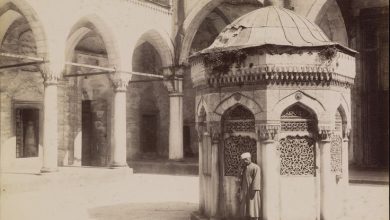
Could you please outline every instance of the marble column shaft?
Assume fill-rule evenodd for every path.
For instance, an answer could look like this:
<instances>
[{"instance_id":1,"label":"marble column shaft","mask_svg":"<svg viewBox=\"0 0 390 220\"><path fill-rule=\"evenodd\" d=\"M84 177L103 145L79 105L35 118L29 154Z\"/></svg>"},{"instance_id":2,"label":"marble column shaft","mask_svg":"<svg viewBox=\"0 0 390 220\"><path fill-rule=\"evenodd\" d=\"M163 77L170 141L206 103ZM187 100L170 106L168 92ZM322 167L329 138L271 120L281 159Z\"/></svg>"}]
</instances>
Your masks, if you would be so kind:
<instances>
[{"instance_id":1,"label":"marble column shaft","mask_svg":"<svg viewBox=\"0 0 390 220\"><path fill-rule=\"evenodd\" d=\"M43 164L41 172L53 172L58 170L58 102L57 91L58 77L53 75L46 75L44 78L44 107L43 142Z\"/></svg>"},{"instance_id":2,"label":"marble column shaft","mask_svg":"<svg viewBox=\"0 0 390 220\"><path fill-rule=\"evenodd\" d=\"M169 136L169 159L178 160L176 159L181 159L184 157L183 146L183 94L181 93L172 93L169 95L170 103L170 113Z\"/></svg>"},{"instance_id":3,"label":"marble column shaft","mask_svg":"<svg viewBox=\"0 0 390 220\"><path fill-rule=\"evenodd\" d=\"M262 197L263 205L263 220L276 220L280 219L280 202L279 183L280 163L280 159L277 148L277 134L279 130L279 126L275 125L261 125L259 131L259 137L261 145L261 149L262 161L261 165L263 182L262 191L263 189L263 199Z\"/></svg>"},{"instance_id":4,"label":"marble column shaft","mask_svg":"<svg viewBox=\"0 0 390 220\"><path fill-rule=\"evenodd\" d=\"M126 115L126 95L128 80L124 79L115 79L114 82L114 89L113 112L113 132L114 132L113 136L114 140L113 143L113 147L111 159L111 167L127 167L127 151L126 138L127 140L126 123L127 120Z\"/></svg>"},{"instance_id":5,"label":"marble column shaft","mask_svg":"<svg viewBox=\"0 0 390 220\"><path fill-rule=\"evenodd\" d=\"M332 132L329 130L322 130L320 133L320 140L319 144L320 152L320 220L332 220L336 218L335 213L334 205L339 204L335 202L335 187L336 181L335 177L332 173L331 168L331 138Z\"/></svg>"}]
</instances>

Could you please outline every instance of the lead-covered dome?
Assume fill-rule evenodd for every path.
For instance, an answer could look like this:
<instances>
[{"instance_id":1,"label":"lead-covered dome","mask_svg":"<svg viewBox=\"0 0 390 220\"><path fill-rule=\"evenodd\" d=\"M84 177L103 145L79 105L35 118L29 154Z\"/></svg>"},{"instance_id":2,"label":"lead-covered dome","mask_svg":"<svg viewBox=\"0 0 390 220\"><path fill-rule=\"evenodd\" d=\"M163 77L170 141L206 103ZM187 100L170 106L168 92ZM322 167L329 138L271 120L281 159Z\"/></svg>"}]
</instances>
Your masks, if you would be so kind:
<instances>
[{"instance_id":1,"label":"lead-covered dome","mask_svg":"<svg viewBox=\"0 0 390 220\"><path fill-rule=\"evenodd\" d=\"M253 11L237 19L223 30L215 40L211 46L202 51L207 53L216 49L237 49L267 45L293 46L296 47L312 47L330 45L338 44L337 43L330 41L320 28L315 24L307 19L289 10L274 6L268 6Z\"/></svg>"}]
</instances>

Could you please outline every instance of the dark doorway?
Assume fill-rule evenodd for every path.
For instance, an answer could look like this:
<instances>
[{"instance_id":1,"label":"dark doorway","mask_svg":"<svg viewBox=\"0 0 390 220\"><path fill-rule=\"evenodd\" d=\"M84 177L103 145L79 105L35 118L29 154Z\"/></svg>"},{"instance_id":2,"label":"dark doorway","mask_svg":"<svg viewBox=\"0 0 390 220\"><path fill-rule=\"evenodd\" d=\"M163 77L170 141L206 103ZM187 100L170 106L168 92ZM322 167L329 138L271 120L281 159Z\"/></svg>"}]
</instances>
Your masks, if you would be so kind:
<instances>
[{"instance_id":1,"label":"dark doorway","mask_svg":"<svg viewBox=\"0 0 390 220\"><path fill-rule=\"evenodd\" d=\"M16 133L16 157L19 158L34 157L38 157L39 152L39 146L38 148L39 140L39 109L27 108L18 108L15 113Z\"/></svg>"},{"instance_id":2,"label":"dark doorway","mask_svg":"<svg viewBox=\"0 0 390 220\"><path fill-rule=\"evenodd\" d=\"M89 166L104 166L108 164L109 158L108 159L109 152L109 148L107 136L107 114L106 110L107 108L105 100L87 100L82 102L82 165Z\"/></svg>"},{"instance_id":3,"label":"dark doorway","mask_svg":"<svg viewBox=\"0 0 390 220\"><path fill-rule=\"evenodd\" d=\"M184 152L184 156L187 157L193 157L194 155L191 148L191 133L190 126L186 125L184 125L183 128L183 138Z\"/></svg>"},{"instance_id":4,"label":"dark doorway","mask_svg":"<svg viewBox=\"0 0 390 220\"><path fill-rule=\"evenodd\" d=\"M91 129L92 131L92 114L91 101L89 100L85 100L83 101L82 102L82 165L85 166L91 166L92 164L92 156L93 154L91 146L92 134Z\"/></svg>"},{"instance_id":5,"label":"dark doorway","mask_svg":"<svg viewBox=\"0 0 390 220\"><path fill-rule=\"evenodd\" d=\"M157 115L153 114L147 114L149 115L144 114L146 115L142 115L141 128L141 148L142 152L146 153L150 153L157 152L157 125L158 127L157 120Z\"/></svg>"}]
</instances>

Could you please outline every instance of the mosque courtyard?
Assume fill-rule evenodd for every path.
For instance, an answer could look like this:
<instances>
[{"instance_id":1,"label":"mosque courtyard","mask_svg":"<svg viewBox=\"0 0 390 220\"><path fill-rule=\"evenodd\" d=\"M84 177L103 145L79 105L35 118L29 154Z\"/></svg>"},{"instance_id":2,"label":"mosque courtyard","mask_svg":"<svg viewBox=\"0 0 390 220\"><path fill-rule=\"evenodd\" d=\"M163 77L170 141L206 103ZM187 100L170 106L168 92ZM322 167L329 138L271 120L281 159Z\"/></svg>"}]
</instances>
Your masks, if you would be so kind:
<instances>
[{"instance_id":1,"label":"mosque courtyard","mask_svg":"<svg viewBox=\"0 0 390 220\"><path fill-rule=\"evenodd\" d=\"M0 220L31 220L35 219L46 220L52 219L61 220L127 220L150 219L169 220L190 219L191 213L198 210L199 185L198 175L169 175L138 173L130 174L127 170L121 171L98 168L79 168L61 167L58 173L39 175L32 172L18 173L2 173L2 179ZM355 179L354 183L350 183L348 206L349 220L389 220L389 202L388 198L389 192L389 186L385 183L358 183Z\"/></svg>"}]
</instances>

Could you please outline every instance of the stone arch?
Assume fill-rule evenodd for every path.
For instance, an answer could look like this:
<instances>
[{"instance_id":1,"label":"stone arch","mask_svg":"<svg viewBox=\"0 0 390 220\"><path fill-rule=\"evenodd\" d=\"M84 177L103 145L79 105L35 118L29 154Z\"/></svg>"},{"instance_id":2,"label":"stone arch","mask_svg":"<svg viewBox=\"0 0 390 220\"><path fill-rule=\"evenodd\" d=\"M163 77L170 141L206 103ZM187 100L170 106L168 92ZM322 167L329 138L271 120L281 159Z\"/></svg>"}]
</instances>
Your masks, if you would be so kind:
<instances>
[{"instance_id":1,"label":"stone arch","mask_svg":"<svg viewBox=\"0 0 390 220\"><path fill-rule=\"evenodd\" d=\"M320 1L315 1L308 12L306 17L310 20L314 22L321 27L323 31L327 34L329 38L345 46L348 46L348 39L347 28L344 19L346 18L343 15L339 2L336 0L318 0Z\"/></svg>"},{"instance_id":2,"label":"stone arch","mask_svg":"<svg viewBox=\"0 0 390 220\"><path fill-rule=\"evenodd\" d=\"M98 15L94 14L90 14L79 19L79 21L74 24L70 30L67 38L65 55L66 61L69 61L73 54L75 48L80 41L84 36L92 31L95 31L102 37L107 54L108 59L108 63L114 67L120 67L121 63L120 62L118 50L117 46L115 42L113 34L109 27Z\"/></svg>"},{"instance_id":3,"label":"stone arch","mask_svg":"<svg viewBox=\"0 0 390 220\"><path fill-rule=\"evenodd\" d=\"M292 93L281 99L273 106L271 112L267 115L267 119L270 120L279 120L281 115L284 110L291 106L295 104L299 104L305 108L306 109L310 111L316 116L318 121L321 121L321 118L325 116L326 109L322 103L313 97L312 97L301 91L297 91L293 93Z\"/></svg>"},{"instance_id":4,"label":"stone arch","mask_svg":"<svg viewBox=\"0 0 390 220\"><path fill-rule=\"evenodd\" d=\"M174 49L173 44L168 34L164 31L153 29L152 29L145 32L139 37L137 42L134 48L133 53L137 47L138 46L145 42L147 42L151 44L157 51L161 59L162 65L164 67L168 67L173 65L174 61L174 57L173 53Z\"/></svg>"},{"instance_id":5,"label":"stone arch","mask_svg":"<svg viewBox=\"0 0 390 220\"><path fill-rule=\"evenodd\" d=\"M220 116L219 117L224 114L225 111L236 105L241 105L249 109L254 116L258 118L259 113L263 112L262 107L254 100L240 93L235 93L221 101L217 106L213 112Z\"/></svg>"},{"instance_id":6,"label":"stone arch","mask_svg":"<svg viewBox=\"0 0 390 220\"><path fill-rule=\"evenodd\" d=\"M347 128L348 130L348 125L347 116L345 110L341 104L336 110L334 115L333 113L334 116L339 115L341 116L341 122L342 124L341 131L344 133ZM336 128L337 119L338 118L334 117L335 123L336 126L334 127Z\"/></svg>"},{"instance_id":7,"label":"stone arch","mask_svg":"<svg viewBox=\"0 0 390 220\"><path fill-rule=\"evenodd\" d=\"M336 111L340 110L347 126L347 128L350 128L351 126L351 110L349 105L344 96L341 93L340 97L339 102L335 111Z\"/></svg>"},{"instance_id":8,"label":"stone arch","mask_svg":"<svg viewBox=\"0 0 390 220\"><path fill-rule=\"evenodd\" d=\"M192 42L200 26L204 20L207 16L212 11L222 3L225 1L223 0L199 0L190 13L186 18L183 24L183 28L185 33L180 52L179 57L180 55L179 63L185 63L190 53Z\"/></svg>"},{"instance_id":9,"label":"stone arch","mask_svg":"<svg viewBox=\"0 0 390 220\"><path fill-rule=\"evenodd\" d=\"M194 8L191 12L186 18L183 24L183 28L185 32L185 36L184 37L180 54L180 58L179 62L182 63L186 62L186 60L189 55L192 43L192 42L199 27L203 21L210 12L224 1L225 0L201 0L196 4Z\"/></svg>"},{"instance_id":10,"label":"stone arch","mask_svg":"<svg viewBox=\"0 0 390 220\"><path fill-rule=\"evenodd\" d=\"M47 38L42 24L41 23L37 14L31 6L24 0L4 0L0 5L0 18L4 19L3 21L10 19L6 23L2 23L0 30L0 42L2 42L6 32L9 27L19 16L16 16L15 13L19 14L24 17L27 21L31 29L34 36L34 39L36 43L37 51L37 55L46 58L48 57Z\"/></svg>"}]
</instances>

